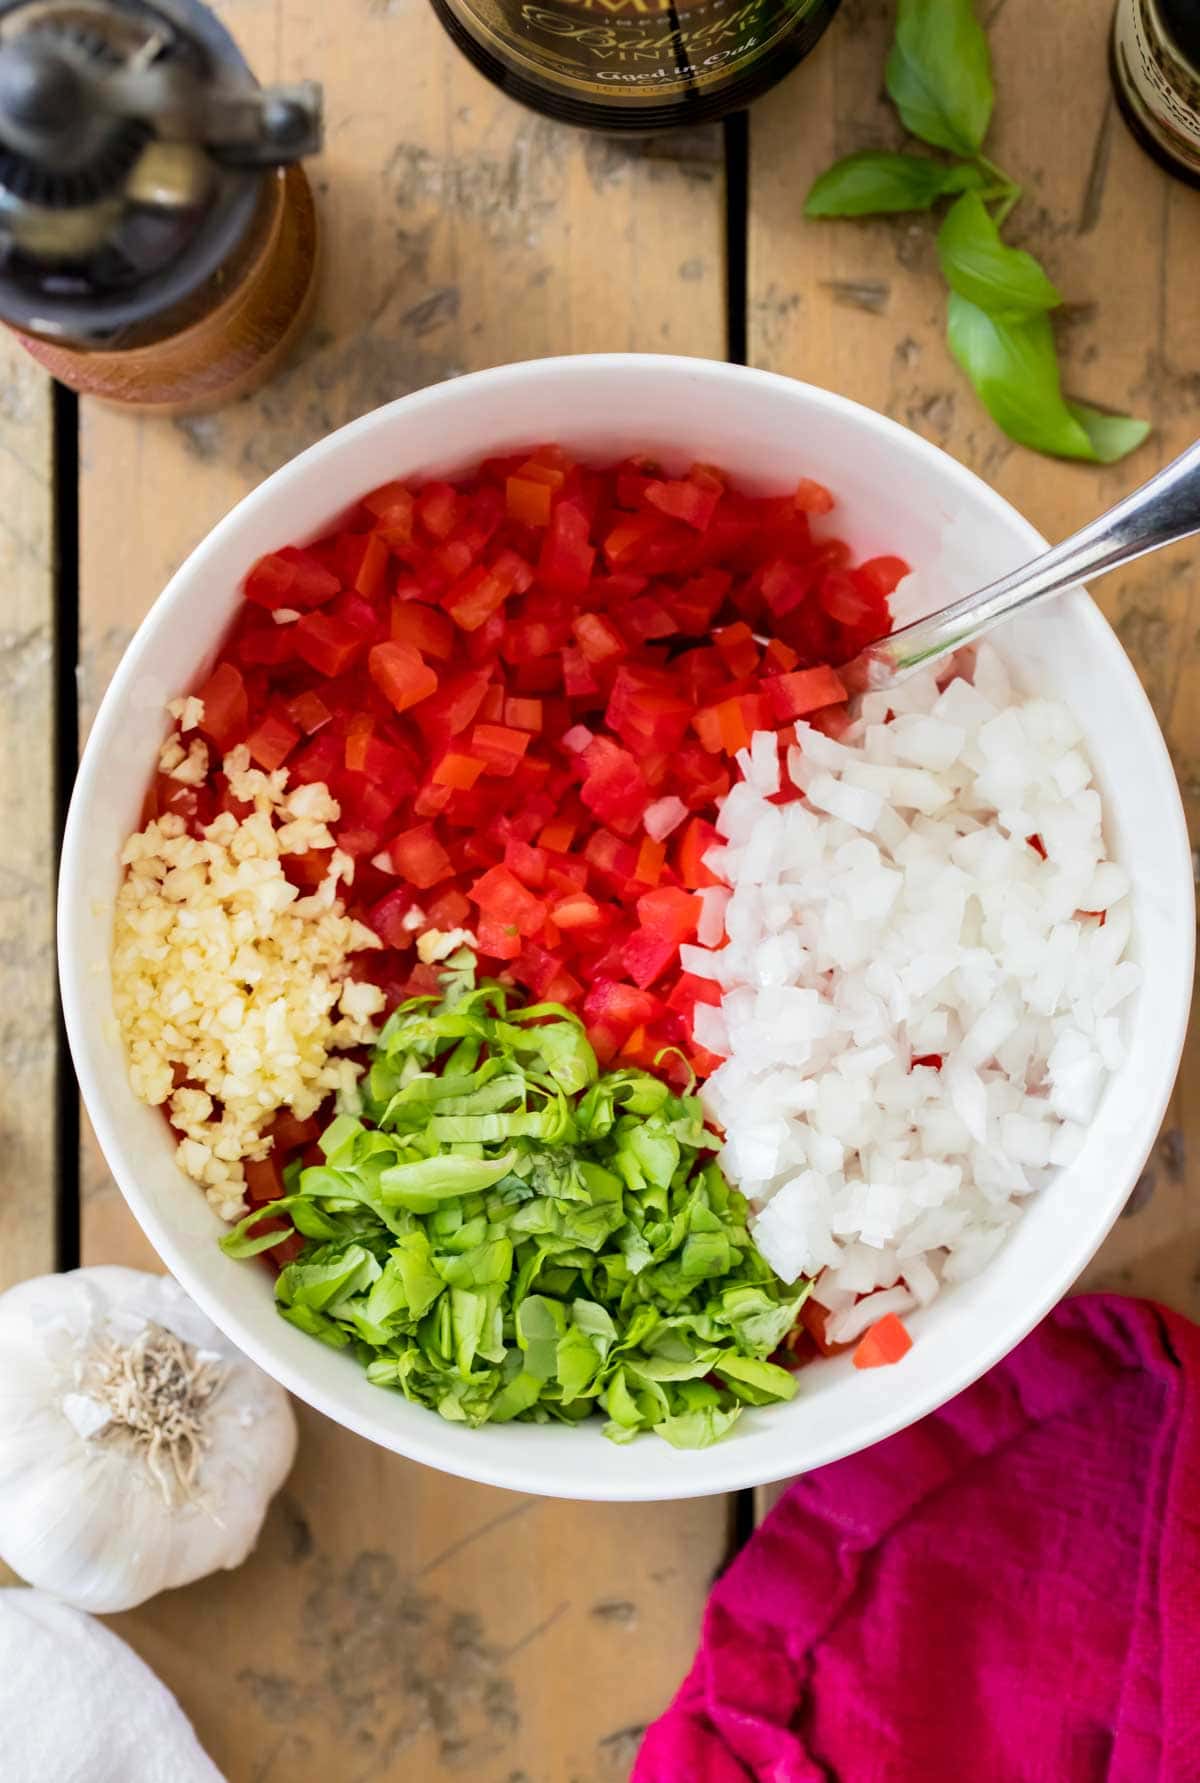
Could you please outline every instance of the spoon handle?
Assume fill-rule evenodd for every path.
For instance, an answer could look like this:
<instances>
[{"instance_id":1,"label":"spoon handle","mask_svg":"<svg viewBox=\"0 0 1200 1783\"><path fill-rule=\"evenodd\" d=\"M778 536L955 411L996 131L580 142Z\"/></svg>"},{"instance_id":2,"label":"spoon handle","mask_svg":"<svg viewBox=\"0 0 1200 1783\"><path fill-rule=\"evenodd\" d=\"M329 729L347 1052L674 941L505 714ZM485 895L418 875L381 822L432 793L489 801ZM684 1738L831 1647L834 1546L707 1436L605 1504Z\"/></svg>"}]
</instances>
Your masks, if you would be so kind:
<instances>
[{"instance_id":1,"label":"spoon handle","mask_svg":"<svg viewBox=\"0 0 1200 1783\"><path fill-rule=\"evenodd\" d=\"M1085 579L1124 565L1144 554L1200 531L1200 440L1133 493L1055 547L947 608L907 625L867 648L844 672L855 687L882 688L976 639L1016 612Z\"/></svg>"}]
</instances>

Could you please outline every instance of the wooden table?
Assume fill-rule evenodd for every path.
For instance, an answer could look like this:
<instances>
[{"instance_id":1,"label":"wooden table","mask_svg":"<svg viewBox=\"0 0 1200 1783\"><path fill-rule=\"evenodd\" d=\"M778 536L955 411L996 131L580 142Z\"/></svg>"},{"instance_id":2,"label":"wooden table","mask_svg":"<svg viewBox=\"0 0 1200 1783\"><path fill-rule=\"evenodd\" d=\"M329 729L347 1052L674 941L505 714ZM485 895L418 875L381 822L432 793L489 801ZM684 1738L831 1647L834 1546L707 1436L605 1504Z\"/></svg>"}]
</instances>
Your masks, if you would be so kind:
<instances>
[{"instance_id":1,"label":"wooden table","mask_svg":"<svg viewBox=\"0 0 1200 1783\"><path fill-rule=\"evenodd\" d=\"M219 10L264 78L321 77L328 97L328 149L315 171L325 230L325 283L317 321L294 365L263 393L224 412L169 423L74 404L9 346L0 383L1 724L0 1011L0 1281L87 1261L155 1262L88 1139L77 1147L74 1090L55 1023L51 914L56 836L78 737L136 624L184 554L248 487L313 439L379 403L460 371L530 356L606 348L736 357L826 385L886 411L975 467L1051 536L1063 534L1150 473L1194 436L1200 412L1200 197L1168 179L1134 147L1114 110L1105 70L1105 9L1088 1L988 0L999 98L993 154L1028 183L1016 227L1072 299L1064 328L1067 388L1153 419L1152 441L1128 463L1106 470L1052 463L1007 443L979 408L943 346L943 295L926 220L816 225L802 219L808 181L838 153L898 141L880 80L891 7L882 0L847 0L820 51L745 120L639 148L576 134L524 113L489 88L452 49L423 0L223 0ZM301 1458L247 1566L111 1620L177 1692L230 1782L471 1778L471 1783L606 1783L627 1776L641 1727L665 1702L688 1661L707 1584L753 1516L751 1504L720 1500L628 1508L551 1504L457 1483L378 1451L301 1408ZM1085 1281L1160 1297L1200 1317L1200 1043L1193 1035L1165 1131L1128 1209ZM1184 546L1099 585L1098 596L1138 665L1167 732L1192 818L1200 818L1200 601L1196 548Z\"/></svg>"}]
</instances>

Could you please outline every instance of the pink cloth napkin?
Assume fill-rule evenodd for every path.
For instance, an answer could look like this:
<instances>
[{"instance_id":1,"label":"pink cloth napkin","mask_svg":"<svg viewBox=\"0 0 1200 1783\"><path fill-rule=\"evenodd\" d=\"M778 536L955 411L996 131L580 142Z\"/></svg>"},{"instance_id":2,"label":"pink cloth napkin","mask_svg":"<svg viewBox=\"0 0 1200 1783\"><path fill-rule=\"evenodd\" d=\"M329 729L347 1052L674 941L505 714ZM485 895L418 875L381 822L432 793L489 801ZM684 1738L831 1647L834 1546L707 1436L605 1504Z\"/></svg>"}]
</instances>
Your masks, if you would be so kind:
<instances>
[{"instance_id":1,"label":"pink cloth napkin","mask_svg":"<svg viewBox=\"0 0 1200 1783\"><path fill-rule=\"evenodd\" d=\"M696 1662L670 1709L646 1734L630 1783L1119 1783L1200 1783L1200 1328L1161 1307L1108 1295L1067 1301L991 1373L938 1412L867 1452L810 1474L795 1484L711 1592Z\"/></svg>"}]
</instances>

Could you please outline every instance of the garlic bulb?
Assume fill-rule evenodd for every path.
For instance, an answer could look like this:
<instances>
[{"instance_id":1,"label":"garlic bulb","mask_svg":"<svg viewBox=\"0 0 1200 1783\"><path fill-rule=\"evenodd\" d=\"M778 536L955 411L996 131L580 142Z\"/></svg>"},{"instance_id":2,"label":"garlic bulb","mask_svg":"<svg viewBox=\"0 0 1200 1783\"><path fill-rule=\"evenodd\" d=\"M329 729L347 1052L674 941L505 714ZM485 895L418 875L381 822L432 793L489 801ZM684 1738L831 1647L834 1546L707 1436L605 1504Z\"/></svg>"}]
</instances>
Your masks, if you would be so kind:
<instances>
[{"instance_id":1,"label":"garlic bulb","mask_svg":"<svg viewBox=\"0 0 1200 1783\"><path fill-rule=\"evenodd\" d=\"M191 1726L172 1694L122 1640L94 1619L34 1589L0 1589L0 1725L3 1729L2 1775L14 1783L223 1783L219 1772L204 1753Z\"/></svg>"},{"instance_id":2,"label":"garlic bulb","mask_svg":"<svg viewBox=\"0 0 1200 1783\"><path fill-rule=\"evenodd\" d=\"M159 1592L242 1562L255 1544L270 1499L290 1470L297 1442L294 1416L284 1390L234 1348L171 1278L120 1267L95 1267L27 1281L0 1295L0 1555L20 1576L78 1608L99 1612L126 1610Z\"/></svg>"}]
</instances>

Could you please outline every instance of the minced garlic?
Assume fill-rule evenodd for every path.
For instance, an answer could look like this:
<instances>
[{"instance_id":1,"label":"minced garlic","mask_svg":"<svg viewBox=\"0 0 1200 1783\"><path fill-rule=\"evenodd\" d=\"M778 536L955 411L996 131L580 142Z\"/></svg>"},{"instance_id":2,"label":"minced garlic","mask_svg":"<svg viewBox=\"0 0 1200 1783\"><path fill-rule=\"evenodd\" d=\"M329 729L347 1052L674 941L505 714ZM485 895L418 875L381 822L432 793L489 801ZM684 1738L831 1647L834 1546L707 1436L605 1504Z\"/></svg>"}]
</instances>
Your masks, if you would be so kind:
<instances>
[{"instance_id":1,"label":"minced garlic","mask_svg":"<svg viewBox=\"0 0 1200 1783\"><path fill-rule=\"evenodd\" d=\"M147 1104L169 1104L172 1122L184 1135L177 1152L181 1168L204 1186L209 1202L228 1220L245 1212L243 1159L263 1159L272 1143L263 1130L283 1106L306 1120L331 1091L352 1088L360 1067L335 1051L369 1042L385 997L376 986L347 978L349 955L381 944L375 934L344 914L337 883L351 879L354 862L334 849L328 876L311 895L301 896L285 875L280 856L333 846L328 824L339 816L337 803L321 783L286 788L286 771L267 774L251 768L247 750L232 750L222 763L234 798L255 807L243 820L222 812L198 839L189 836L182 818L167 812L128 840L122 856L126 871L116 902L113 962L114 1006L129 1058L131 1086ZM189 778L205 745L196 738L186 750L176 735L163 746L162 772Z\"/></svg>"}]
</instances>

